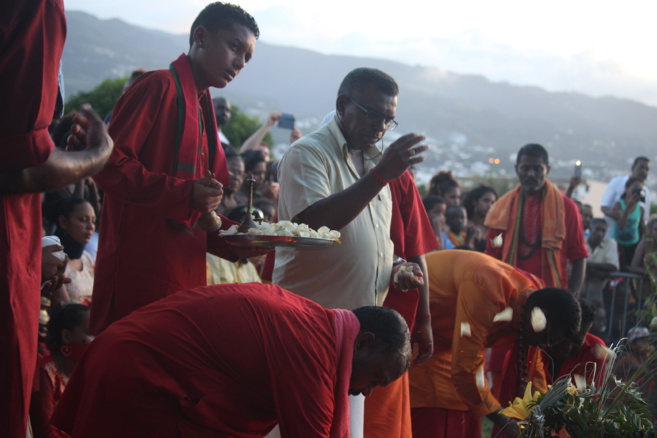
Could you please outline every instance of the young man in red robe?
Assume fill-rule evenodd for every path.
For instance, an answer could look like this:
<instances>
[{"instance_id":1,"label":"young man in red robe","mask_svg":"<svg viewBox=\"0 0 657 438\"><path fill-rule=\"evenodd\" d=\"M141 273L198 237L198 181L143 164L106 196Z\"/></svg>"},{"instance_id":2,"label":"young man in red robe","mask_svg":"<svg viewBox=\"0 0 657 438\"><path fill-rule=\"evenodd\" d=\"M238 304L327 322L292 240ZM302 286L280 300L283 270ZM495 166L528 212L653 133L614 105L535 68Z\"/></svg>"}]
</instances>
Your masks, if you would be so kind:
<instances>
[{"instance_id":1,"label":"young man in red robe","mask_svg":"<svg viewBox=\"0 0 657 438\"><path fill-rule=\"evenodd\" d=\"M0 429L3 437L22 438L26 437L27 415L36 367L41 275L41 199L39 192L60 188L98 172L107 160L112 149L112 143L102 122L90 109L84 108L75 120L72 148L68 152L56 150L47 130L55 114L58 95L58 71L66 33L63 0L25 0L1 2L0 7Z\"/></svg>"},{"instance_id":2,"label":"young man in red robe","mask_svg":"<svg viewBox=\"0 0 657 438\"><path fill-rule=\"evenodd\" d=\"M77 438L206 437L264 437L278 422L282 437L344 437L349 435L349 394L369 395L376 386L387 385L405 373L411 362L410 336L407 325L397 312L383 307L365 307L353 310L328 309L274 285L250 283L208 286L179 292L141 309L113 324L92 342L72 377L52 419L52 423Z\"/></svg>"},{"instance_id":3,"label":"young man in red robe","mask_svg":"<svg viewBox=\"0 0 657 438\"><path fill-rule=\"evenodd\" d=\"M223 88L235 78L252 56L259 31L254 19L238 6L216 2L207 6L192 23L189 54L183 54L166 69L145 73L127 89L115 107L109 129L116 146L108 164L95 181L105 192L101 221L91 314L91 331L98 334L110 324L143 306L177 291L206 284L205 251L233 260L239 258L222 243L217 233L203 231L199 225L202 214L212 213L220 204L223 186L229 184L225 156L218 139L216 123L209 86ZM204 178L210 172L217 176L209 182Z\"/></svg>"}]
</instances>

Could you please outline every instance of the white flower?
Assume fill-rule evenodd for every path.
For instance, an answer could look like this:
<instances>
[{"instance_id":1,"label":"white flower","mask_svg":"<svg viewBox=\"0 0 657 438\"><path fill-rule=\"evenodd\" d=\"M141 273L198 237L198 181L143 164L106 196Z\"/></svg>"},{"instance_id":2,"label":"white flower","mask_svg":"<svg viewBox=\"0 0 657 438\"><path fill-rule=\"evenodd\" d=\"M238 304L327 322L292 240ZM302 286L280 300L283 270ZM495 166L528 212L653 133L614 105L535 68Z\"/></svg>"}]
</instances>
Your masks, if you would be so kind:
<instances>
[{"instance_id":1,"label":"white flower","mask_svg":"<svg viewBox=\"0 0 657 438\"><path fill-rule=\"evenodd\" d=\"M470 337L471 335L471 329L470 324L466 322L462 322L461 325L461 334L462 338L464 336Z\"/></svg>"},{"instance_id":2,"label":"white flower","mask_svg":"<svg viewBox=\"0 0 657 438\"><path fill-rule=\"evenodd\" d=\"M493 322L504 321L511 321L513 317L513 309L510 307L505 308L503 311L496 314L493 319Z\"/></svg>"},{"instance_id":3,"label":"white flower","mask_svg":"<svg viewBox=\"0 0 657 438\"><path fill-rule=\"evenodd\" d=\"M587 386L585 377L579 374L574 374L573 377L574 382L578 392L583 392L585 391Z\"/></svg>"},{"instance_id":4,"label":"white flower","mask_svg":"<svg viewBox=\"0 0 657 438\"><path fill-rule=\"evenodd\" d=\"M477 388L481 389L485 389L486 386L483 366L480 366L477 371L476 374L476 384Z\"/></svg>"},{"instance_id":5,"label":"white flower","mask_svg":"<svg viewBox=\"0 0 657 438\"><path fill-rule=\"evenodd\" d=\"M502 233L501 233L495 237L496 238L491 239L491 244L493 248L497 248L502 247L503 243Z\"/></svg>"},{"instance_id":6,"label":"white flower","mask_svg":"<svg viewBox=\"0 0 657 438\"><path fill-rule=\"evenodd\" d=\"M399 277L402 276L406 275L410 276L414 276L413 270L413 266L411 265L404 265L399 267L399 268L396 272L393 278L394 283L398 283Z\"/></svg>"},{"instance_id":7,"label":"white flower","mask_svg":"<svg viewBox=\"0 0 657 438\"><path fill-rule=\"evenodd\" d=\"M544 313L540 307L533 307L531 315L531 323L533 330L537 333L542 332L546 328L547 322L546 317Z\"/></svg>"}]
</instances>

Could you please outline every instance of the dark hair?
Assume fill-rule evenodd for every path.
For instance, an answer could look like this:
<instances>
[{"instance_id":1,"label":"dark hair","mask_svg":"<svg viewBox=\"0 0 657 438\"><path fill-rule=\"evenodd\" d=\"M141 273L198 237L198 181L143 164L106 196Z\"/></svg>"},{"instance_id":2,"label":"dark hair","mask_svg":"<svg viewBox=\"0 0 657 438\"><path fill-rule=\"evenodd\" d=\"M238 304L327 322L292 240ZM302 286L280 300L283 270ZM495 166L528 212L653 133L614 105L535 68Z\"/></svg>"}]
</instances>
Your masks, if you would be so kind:
<instances>
[{"instance_id":1,"label":"dark hair","mask_svg":"<svg viewBox=\"0 0 657 438\"><path fill-rule=\"evenodd\" d=\"M444 204L446 204L445 201L442 197L435 195L426 195L422 200L424 208L427 213L434 208L435 205Z\"/></svg>"},{"instance_id":2,"label":"dark hair","mask_svg":"<svg viewBox=\"0 0 657 438\"><path fill-rule=\"evenodd\" d=\"M498 195L495 189L492 187L484 185L479 185L479 186L469 191L465 196L463 200L463 205L466 209L468 217L468 219L473 219L475 210L475 205L479 200L481 198L488 193L492 193L497 199Z\"/></svg>"},{"instance_id":3,"label":"dark hair","mask_svg":"<svg viewBox=\"0 0 657 438\"><path fill-rule=\"evenodd\" d=\"M402 316L397 312L391 308L376 306L367 306L353 310L360 323L360 332L369 332L374 334L377 344L381 350L386 353L401 353L405 355L410 354L410 335L408 326Z\"/></svg>"},{"instance_id":4,"label":"dark hair","mask_svg":"<svg viewBox=\"0 0 657 438\"><path fill-rule=\"evenodd\" d=\"M225 155L226 160L231 159L237 157L241 157L238 153L232 146L229 146L224 149Z\"/></svg>"},{"instance_id":5,"label":"dark hair","mask_svg":"<svg viewBox=\"0 0 657 438\"><path fill-rule=\"evenodd\" d=\"M650 163L650 159L644 156L638 156L640 157L636 157L632 165L632 169L633 168L641 161L646 161L644 162Z\"/></svg>"},{"instance_id":6,"label":"dark hair","mask_svg":"<svg viewBox=\"0 0 657 438\"><path fill-rule=\"evenodd\" d=\"M593 228L596 224L600 223L605 225L605 227L608 227L608 224L605 219L601 218L593 218L590 222L590 227Z\"/></svg>"},{"instance_id":7,"label":"dark hair","mask_svg":"<svg viewBox=\"0 0 657 438\"><path fill-rule=\"evenodd\" d=\"M245 164L245 172L249 172L255 168L258 163L262 162L266 163L266 160L264 156L261 151L257 150L248 150L241 153L240 155L243 159Z\"/></svg>"},{"instance_id":8,"label":"dark hair","mask_svg":"<svg viewBox=\"0 0 657 438\"><path fill-rule=\"evenodd\" d=\"M240 223L244 218L249 206L243 205L232 208L225 213L226 217L232 221ZM264 220L264 213L258 208L252 207L252 217L254 221Z\"/></svg>"},{"instance_id":9,"label":"dark hair","mask_svg":"<svg viewBox=\"0 0 657 438\"><path fill-rule=\"evenodd\" d=\"M594 321L595 317L595 307L587 300L581 297L578 301L580 306L581 312L581 326L584 327L590 324Z\"/></svg>"},{"instance_id":10,"label":"dark hair","mask_svg":"<svg viewBox=\"0 0 657 438\"><path fill-rule=\"evenodd\" d=\"M370 84L374 85L381 92L389 96L397 96L399 92L398 86L395 80L389 75L379 69L362 67L353 70L346 75L341 84L338 91L338 96L342 95L351 96L359 90Z\"/></svg>"},{"instance_id":11,"label":"dark hair","mask_svg":"<svg viewBox=\"0 0 657 438\"><path fill-rule=\"evenodd\" d=\"M208 5L201 11L194 21L191 27L189 40L190 48L193 44L193 36L196 29L201 26L205 27L212 34L220 29L230 27L234 25L241 25L249 29L254 35L257 40L259 36L259 28L254 18L239 6L228 3L216 2Z\"/></svg>"},{"instance_id":12,"label":"dark hair","mask_svg":"<svg viewBox=\"0 0 657 438\"><path fill-rule=\"evenodd\" d=\"M531 144L531 143L524 146L518 151L516 161L517 165L520 161L520 160L523 155L527 155L540 158L543 160L545 165L549 165L549 159L547 151L544 147L539 144Z\"/></svg>"},{"instance_id":13,"label":"dark hair","mask_svg":"<svg viewBox=\"0 0 657 438\"><path fill-rule=\"evenodd\" d=\"M47 330L46 345L51 352L58 351L62 345L61 334L63 330L71 330L83 321L84 312L89 312L89 307L85 305L76 303L55 306L51 310L50 319L47 325Z\"/></svg>"},{"instance_id":14,"label":"dark hair","mask_svg":"<svg viewBox=\"0 0 657 438\"><path fill-rule=\"evenodd\" d=\"M457 209L458 210L460 211L466 209L461 205L453 205L449 207L448 207L445 213L446 216L453 214L456 214Z\"/></svg>"},{"instance_id":15,"label":"dark hair","mask_svg":"<svg viewBox=\"0 0 657 438\"><path fill-rule=\"evenodd\" d=\"M635 183L638 182L642 182L639 178L631 177L629 177L625 184L625 189L626 189L631 186Z\"/></svg>"},{"instance_id":16,"label":"dark hair","mask_svg":"<svg viewBox=\"0 0 657 438\"><path fill-rule=\"evenodd\" d=\"M563 328L567 337L575 337L579 331L581 322L581 312L579 304L571 292L567 290L553 287L543 288L530 294L526 302L525 311L530 312L535 307L539 307L543 312L550 326Z\"/></svg>"},{"instance_id":17,"label":"dark hair","mask_svg":"<svg viewBox=\"0 0 657 438\"><path fill-rule=\"evenodd\" d=\"M87 200L77 197L69 197L59 201L56 206L56 213L55 218L57 222L60 216L63 216L69 219L72 213L76 208L78 206L87 203L91 204Z\"/></svg>"},{"instance_id":18,"label":"dark hair","mask_svg":"<svg viewBox=\"0 0 657 438\"><path fill-rule=\"evenodd\" d=\"M430 181L430 185L429 192L432 195L438 195L444 197L446 193L450 190L454 188L458 188L461 186L458 182L453 176L452 171L441 171L434 175Z\"/></svg>"}]
</instances>

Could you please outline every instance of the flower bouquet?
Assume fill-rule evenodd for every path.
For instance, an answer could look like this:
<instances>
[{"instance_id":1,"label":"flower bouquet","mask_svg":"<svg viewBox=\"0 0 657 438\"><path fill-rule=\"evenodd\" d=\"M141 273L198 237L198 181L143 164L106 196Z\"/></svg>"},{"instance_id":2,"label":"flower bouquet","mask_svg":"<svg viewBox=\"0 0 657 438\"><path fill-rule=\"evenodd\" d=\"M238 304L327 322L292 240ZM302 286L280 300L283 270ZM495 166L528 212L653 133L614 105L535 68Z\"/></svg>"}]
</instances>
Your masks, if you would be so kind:
<instances>
[{"instance_id":1,"label":"flower bouquet","mask_svg":"<svg viewBox=\"0 0 657 438\"><path fill-rule=\"evenodd\" d=\"M584 376L565 376L556 381L545 394L536 391L532 394L531 383L528 384L523 398L516 398L510 406L502 410L502 414L518 419L522 431L520 436L541 438L556 437L564 438L595 437L656 437L651 419L651 415L635 380L640 375L655 374L656 354L652 354L636 373L625 382L618 380L612 375L613 363L616 359L616 351L605 348L606 371L599 388L592 384L587 385Z\"/></svg>"}]
</instances>

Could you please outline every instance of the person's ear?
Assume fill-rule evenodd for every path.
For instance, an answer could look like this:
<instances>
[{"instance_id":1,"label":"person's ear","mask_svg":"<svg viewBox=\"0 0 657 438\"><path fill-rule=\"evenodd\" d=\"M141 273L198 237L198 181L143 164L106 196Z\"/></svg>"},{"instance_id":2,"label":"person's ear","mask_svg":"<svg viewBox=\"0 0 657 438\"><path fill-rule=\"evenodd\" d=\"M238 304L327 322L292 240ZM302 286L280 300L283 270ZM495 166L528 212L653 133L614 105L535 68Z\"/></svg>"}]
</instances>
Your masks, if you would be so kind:
<instances>
[{"instance_id":1,"label":"person's ear","mask_svg":"<svg viewBox=\"0 0 657 438\"><path fill-rule=\"evenodd\" d=\"M198 48L203 48L204 46L209 33L205 27L201 25L196 28L193 33L193 39L194 43L197 47Z\"/></svg>"},{"instance_id":2,"label":"person's ear","mask_svg":"<svg viewBox=\"0 0 657 438\"><path fill-rule=\"evenodd\" d=\"M546 176L550 174L549 173L551 169L552 168L548 165L546 165Z\"/></svg>"},{"instance_id":3,"label":"person's ear","mask_svg":"<svg viewBox=\"0 0 657 438\"><path fill-rule=\"evenodd\" d=\"M68 329L63 329L61 332L61 340L62 344L71 344L72 338L72 334L70 330Z\"/></svg>"},{"instance_id":4,"label":"person's ear","mask_svg":"<svg viewBox=\"0 0 657 438\"><path fill-rule=\"evenodd\" d=\"M376 339L374 334L370 332L362 332L357 335L356 341L356 350L358 351L365 352L369 351L373 349L375 345Z\"/></svg>"},{"instance_id":5,"label":"person's ear","mask_svg":"<svg viewBox=\"0 0 657 438\"><path fill-rule=\"evenodd\" d=\"M344 114L346 107L347 100L348 100L346 95L339 95L336 100L336 112L340 118L344 116Z\"/></svg>"}]
</instances>

